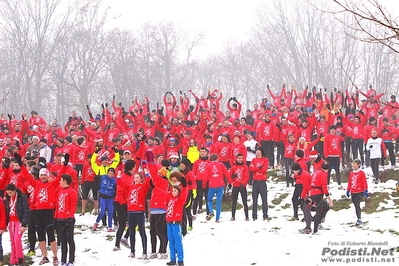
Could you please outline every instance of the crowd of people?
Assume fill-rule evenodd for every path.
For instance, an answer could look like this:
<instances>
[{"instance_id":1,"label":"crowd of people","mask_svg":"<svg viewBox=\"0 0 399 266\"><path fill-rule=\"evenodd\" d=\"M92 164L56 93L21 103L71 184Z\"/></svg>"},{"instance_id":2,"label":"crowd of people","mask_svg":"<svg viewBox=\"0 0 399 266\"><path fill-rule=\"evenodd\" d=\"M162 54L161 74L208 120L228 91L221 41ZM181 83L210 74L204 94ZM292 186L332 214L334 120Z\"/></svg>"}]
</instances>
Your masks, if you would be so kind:
<instances>
[{"instance_id":1,"label":"crowd of people","mask_svg":"<svg viewBox=\"0 0 399 266\"><path fill-rule=\"evenodd\" d=\"M244 112L242 105L236 97L229 97L226 106L222 105L222 93L217 90L208 90L207 95L197 95L190 90L175 95L166 91L163 103L151 103L147 96L141 101L136 97L127 108L113 96L111 104L101 104L102 113L94 115L87 104L88 122L74 112L63 126L55 119L49 123L34 110L29 118L24 113L19 121L14 114L1 114L0 152L2 159L0 191L5 197L0 203L0 236L8 225L12 246L10 264L22 266L24 259L21 238L27 228L30 247L28 255L34 255L37 240L43 256L40 265L50 262L45 245L50 244L54 265L58 265L57 246L61 246L61 265L73 266L75 249L73 234L78 197L81 197L81 215L85 215L89 199L93 200L95 216L93 230L97 230L101 221L107 230L116 234L114 251L119 251L121 244L130 247L130 257L135 258L136 230L140 235L143 253L138 259L171 259L166 265L184 265L182 237L193 228L193 222L199 213L206 212L206 219L220 222L222 196L228 189L232 191L231 221L236 220L236 205L240 194L244 208L245 220L250 220L247 202L247 189L251 189L253 203L256 207L260 196L262 203L262 220L268 220L267 185L268 169L283 169L286 187L295 186L292 197L293 219L297 221L299 208L303 211L306 227L299 232L317 234L321 223L332 204L328 189L333 184L330 171L335 170L335 179L338 189L344 189L341 183L341 167L353 167L348 183L346 195L351 197L356 208L357 224L361 224L360 201L369 196L362 168L371 166L375 183L379 182L379 165L385 165L385 158L389 154L389 163L386 167L394 167L398 145L399 105L394 94L388 102L381 102L382 94L377 94L371 85L366 92L333 89L329 94L326 89L306 88L299 90L293 87L288 90L284 84L277 95L268 87L263 99ZM151 252L147 252L146 222L150 223ZM258 208L252 208L251 219L258 220ZM0 248L0 262L4 251ZM215 213L213 203L214 196L216 200ZM312 218L311 209L317 212ZM127 223L129 228L124 235Z\"/></svg>"}]
</instances>

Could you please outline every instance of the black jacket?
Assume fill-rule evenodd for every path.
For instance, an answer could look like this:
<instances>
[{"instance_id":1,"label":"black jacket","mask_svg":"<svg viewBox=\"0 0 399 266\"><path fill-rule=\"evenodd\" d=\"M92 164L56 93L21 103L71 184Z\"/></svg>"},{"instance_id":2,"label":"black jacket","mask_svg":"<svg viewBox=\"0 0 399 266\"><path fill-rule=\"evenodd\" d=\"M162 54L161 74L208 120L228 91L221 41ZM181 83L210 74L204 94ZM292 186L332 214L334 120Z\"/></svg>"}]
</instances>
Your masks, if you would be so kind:
<instances>
[{"instance_id":1,"label":"black jacket","mask_svg":"<svg viewBox=\"0 0 399 266\"><path fill-rule=\"evenodd\" d=\"M17 188L17 192L16 190L17 196L16 207L17 215L22 227L27 227L28 223L29 211L29 207L28 203L27 196L22 193L20 189ZM6 194L4 203L6 208L6 223L8 224L10 219L9 214L9 207L10 195Z\"/></svg>"}]
</instances>

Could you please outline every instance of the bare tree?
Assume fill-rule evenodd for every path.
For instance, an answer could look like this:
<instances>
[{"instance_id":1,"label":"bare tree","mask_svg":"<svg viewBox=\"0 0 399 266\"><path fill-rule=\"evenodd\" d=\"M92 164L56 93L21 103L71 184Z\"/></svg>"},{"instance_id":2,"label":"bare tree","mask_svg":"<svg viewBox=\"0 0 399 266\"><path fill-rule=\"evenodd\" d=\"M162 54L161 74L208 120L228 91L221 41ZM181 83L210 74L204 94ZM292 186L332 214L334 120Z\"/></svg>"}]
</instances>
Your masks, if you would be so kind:
<instances>
[{"instance_id":1,"label":"bare tree","mask_svg":"<svg viewBox=\"0 0 399 266\"><path fill-rule=\"evenodd\" d=\"M359 33L361 33L355 36L351 35L357 39L365 42L382 44L390 49L395 53L399 53L399 26L398 24L386 8L381 5L378 0L355 1L349 0L330 0L336 4L337 10L326 11L335 15L337 19L350 29ZM347 23L347 21L342 21L342 13L350 14L353 18L353 23Z\"/></svg>"},{"instance_id":2,"label":"bare tree","mask_svg":"<svg viewBox=\"0 0 399 266\"><path fill-rule=\"evenodd\" d=\"M21 78L22 82L18 84L14 83L16 92L20 92L19 96L27 96L19 99L23 99L24 109L28 108L40 111L43 99L44 100L53 86L43 83L50 63L53 58L54 51L62 38L67 26L73 25L70 23L75 6L74 2L67 5L60 0L39 0L35 1L25 0L2 0L0 3L0 14L2 18L0 21L0 28L3 45L13 52L13 58L18 64L18 75L23 75Z\"/></svg>"},{"instance_id":3,"label":"bare tree","mask_svg":"<svg viewBox=\"0 0 399 266\"><path fill-rule=\"evenodd\" d=\"M77 109L84 113L85 109L85 105L91 103L99 105L114 94L114 90L108 84L100 83L100 73L105 70L105 55L108 49L107 35L104 26L107 22L107 10L101 11L101 1L91 1L81 6L78 13L75 26L70 38L70 42L68 42L68 46L70 58L68 68L64 77L64 81L71 90L69 92L70 96L67 104L70 108Z\"/></svg>"}]
</instances>

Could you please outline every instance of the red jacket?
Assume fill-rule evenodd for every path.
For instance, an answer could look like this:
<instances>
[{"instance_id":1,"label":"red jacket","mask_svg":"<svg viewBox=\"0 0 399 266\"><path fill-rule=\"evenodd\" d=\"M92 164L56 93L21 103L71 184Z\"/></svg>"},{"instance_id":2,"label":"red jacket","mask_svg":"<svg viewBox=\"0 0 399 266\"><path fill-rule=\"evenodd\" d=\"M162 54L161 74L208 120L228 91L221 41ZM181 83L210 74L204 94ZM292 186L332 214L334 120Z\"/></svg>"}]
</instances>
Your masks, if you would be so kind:
<instances>
[{"instance_id":1,"label":"red jacket","mask_svg":"<svg viewBox=\"0 0 399 266\"><path fill-rule=\"evenodd\" d=\"M151 180L154 186L151 193L150 205L150 209L164 209L166 212L167 208L168 195L167 193L169 186L169 181L165 178L158 174L159 167L158 167L154 164L148 164L149 167L151 175Z\"/></svg>"},{"instance_id":2,"label":"red jacket","mask_svg":"<svg viewBox=\"0 0 399 266\"><path fill-rule=\"evenodd\" d=\"M332 135L328 134L325 136L324 143L324 156L325 158L330 157L338 157L342 158L341 147L340 141L340 137L336 135Z\"/></svg>"},{"instance_id":3,"label":"red jacket","mask_svg":"<svg viewBox=\"0 0 399 266\"><path fill-rule=\"evenodd\" d=\"M117 202L122 205L127 204L127 200L129 196L130 188L133 182L133 177L130 173L124 172L123 172L121 176L116 178L116 184L117 182L116 189L116 193L115 197L114 202Z\"/></svg>"},{"instance_id":4,"label":"red jacket","mask_svg":"<svg viewBox=\"0 0 399 266\"><path fill-rule=\"evenodd\" d=\"M77 164L83 164L87 161L88 153L87 147L76 146L73 150L72 154L71 155L71 162L72 162L75 167L76 165Z\"/></svg>"},{"instance_id":5,"label":"red jacket","mask_svg":"<svg viewBox=\"0 0 399 266\"><path fill-rule=\"evenodd\" d=\"M319 170L312 174L310 189L310 196L325 194L327 197L329 194L327 186L327 172L326 174L323 170Z\"/></svg>"},{"instance_id":6,"label":"red jacket","mask_svg":"<svg viewBox=\"0 0 399 266\"><path fill-rule=\"evenodd\" d=\"M150 180L149 176L146 176L144 182L145 183L137 184L132 184L130 188L128 196L127 201L128 212L143 212L145 211L146 201L146 196L150 187Z\"/></svg>"},{"instance_id":7,"label":"red jacket","mask_svg":"<svg viewBox=\"0 0 399 266\"><path fill-rule=\"evenodd\" d=\"M245 188L247 184L249 179L249 170L248 166L244 163L240 164L235 163L231 168L230 170L230 174L232 178L233 182L233 187L239 187L244 186Z\"/></svg>"},{"instance_id":8,"label":"red jacket","mask_svg":"<svg viewBox=\"0 0 399 266\"><path fill-rule=\"evenodd\" d=\"M187 200L188 190L186 187L183 187L181 191L179 196L175 197L174 198L170 192L169 197L167 204L166 222L182 222L183 216L184 206Z\"/></svg>"},{"instance_id":9,"label":"red jacket","mask_svg":"<svg viewBox=\"0 0 399 266\"><path fill-rule=\"evenodd\" d=\"M68 187L60 189L57 196L56 208L55 212L54 217L58 219L63 219L74 218L74 213L75 215L78 200L78 196L76 191L72 188L69 185Z\"/></svg>"},{"instance_id":10,"label":"red jacket","mask_svg":"<svg viewBox=\"0 0 399 266\"><path fill-rule=\"evenodd\" d=\"M196 180L205 180L207 179L205 175L206 167L210 162L208 157L204 158L200 157L199 159L194 162L192 171L193 171L196 176Z\"/></svg>"},{"instance_id":11,"label":"red jacket","mask_svg":"<svg viewBox=\"0 0 399 266\"><path fill-rule=\"evenodd\" d=\"M266 181L267 179L267 175L268 165L269 163L267 158L261 157L263 158L255 158L252 160L250 165L249 168L250 171L253 172L253 180L262 180Z\"/></svg>"},{"instance_id":12,"label":"red jacket","mask_svg":"<svg viewBox=\"0 0 399 266\"><path fill-rule=\"evenodd\" d=\"M81 183L82 185L85 181L92 182L93 182L95 177L95 174L91 166L91 163L87 161L86 161L84 165L83 166L82 170Z\"/></svg>"},{"instance_id":13,"label":"red jacket","mask_svg":"<svg viewBox=\"0 0 399 266\"><path fill-rule=\"evenodd\" d=\"M361 193L368 189L368 187L365 172L360 169L356 170L358 171L352 171L349 176L347 190L351 192L352 193Z\"/></svg>"},{"instance_id":14,"label":"red jacket","mask_svg":"<svg viewBox=\"0 0 399 266\"><path fill-rule=\"evenodd\" d=\"M301 194L301 198L305 199L306 197L307 196L308 196L311 184L311 179L312 177L309 172L305 170L301 170L301 173L298 175L300 179L300 181L297 180L296 182L300 182L303 186L302 192ZM297 178L296 176L293 177Z\"/></svg>"},{"instance_id":15,"label":"red jacket","mask_svg":"<svg viewBox=\"0 0 399 266\"><path fill-rule=\"evenodd\" d=\"M230 175L226 167L222 162L214 161L212 162L211 162L207 165L205 173L206 181L209 181L209 188L215 188L224 187L225 183L224 178L227 178L229 184L231 184L232 183Z\"/></svg>"},{"instance_id":16,"label":"red jacket","mask_svg":"<svg viewBox=\"0 0 399 266\"><path fill-rule=\"evenodd\" d=\"M232 147L230 142L224 143L225 142L222 142L218 143L218 160L221 162L229 162L230 164L230 160L232 155Z\"/></svg>"},{"instance_id":17,"label":"red jacket","mask_svg":"<svg viewBox=\"0 0 399 266\"><path fill-rule=\"evenodd\" d=\"M35 196L36 210L40 210L53 209L55 208L56 198L57 194L56 193L59 186L59 182L62 174L66 172L66 167L64 166L61 171L58 175L57 178L52 181L47 182L43 183L40 179L36 180L32 177L24 166L22 166L21 169L24 174L25 178L31 186L32 185L35 189Z\"/></svg>"}]
</instances>

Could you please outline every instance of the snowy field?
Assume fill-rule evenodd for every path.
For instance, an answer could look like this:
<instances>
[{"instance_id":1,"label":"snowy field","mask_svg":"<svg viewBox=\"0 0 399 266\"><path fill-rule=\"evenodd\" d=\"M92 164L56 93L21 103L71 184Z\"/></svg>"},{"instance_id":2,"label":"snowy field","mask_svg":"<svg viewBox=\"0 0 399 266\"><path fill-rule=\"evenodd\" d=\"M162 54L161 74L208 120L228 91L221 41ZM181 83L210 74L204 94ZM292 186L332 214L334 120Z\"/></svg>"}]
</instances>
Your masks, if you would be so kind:
<instances>
[{"instance_id":1,"label":"snowy field","mask_svg":"<svg viewBox=\"0 0 399 266\"><path fill-rule=\"evenodd\" d=\"M385 183L373 184L369 178L369 191L372 197L375 192L386 192L390 193L390 199L380 204L379 208L388 209L371 214L362 213L362 220L367 222L362 229L354 225L356 219L354 207L337 211L333 208L328 213L324 225L324 230L319 230L320 235L303 235L297 231L306 225L300 221L290 221L293 215L291 204L291 199L293 188L286 188L284 183L275 183L269 180L268 185L269 220L245 221L243 209L239 209L236 214L236 221L230 221L231 212L221 212L221 223L215 223L214 219L208 222L205 219L205 213L199 214L194 222L193 230L185 236L183 242L185 257L185 265L335 265L339 264L364 265L399 265L399 209L393 200L397 199L398 193L394 192L396 182L392 180ZM75 265L81 266L86 265L138 265L142 264L165 265L168 260L157 259L146 261L128 258L130 250L121 245L121 251L113 251L115 233L108 233L100 228L94 233L91 228L95 221L95 215L87 214L81 217L76 215L75 243L77 247ZM338 200L345 194L345 190L338 190L336 182L330 188L332 199ZM10 253L9 236L7 231L3 237L4 254ZM136 255L140 256L142 252L140 235L136 231ZM34 265L38 265L40 259L40 250L37 250L37 257L33 257ZM147 228L148 251L151 251L150 236ZM280 203L273 204L272 199L283 198ZM354 255L342 255L342 252L358 252ZM341 262L322 260L342 259ZM363 257L359 252L370 253ZM299 211L301 219L304 215ZM335 251L338 255L332 256Z\"/></svg>"}]
</instances>

